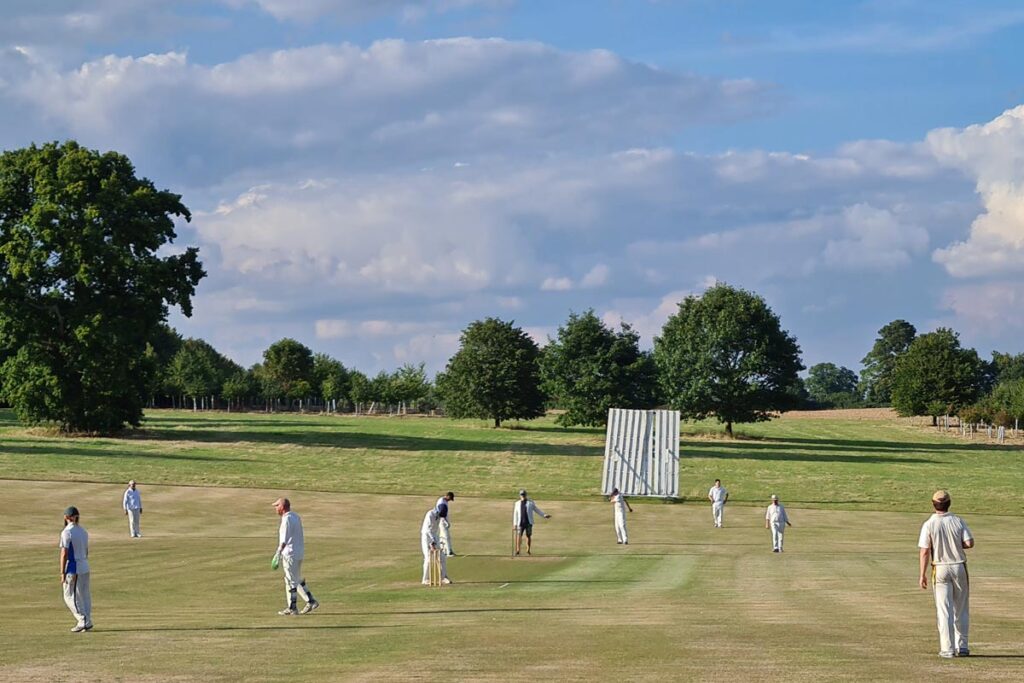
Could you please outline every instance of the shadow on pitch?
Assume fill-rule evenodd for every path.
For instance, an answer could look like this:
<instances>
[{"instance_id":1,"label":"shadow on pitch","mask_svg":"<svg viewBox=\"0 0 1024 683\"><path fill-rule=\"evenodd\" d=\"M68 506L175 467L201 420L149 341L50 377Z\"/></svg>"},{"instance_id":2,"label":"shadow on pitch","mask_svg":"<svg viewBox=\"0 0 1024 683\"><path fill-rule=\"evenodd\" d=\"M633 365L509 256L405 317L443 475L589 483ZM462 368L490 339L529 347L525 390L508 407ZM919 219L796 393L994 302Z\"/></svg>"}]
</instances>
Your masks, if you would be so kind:
<instances>
[{"instance_id":1,"label":"shadow on pitch","mask_svg":"<svg viewBox=\"0 0 1024 683\"><path fill-rule=\"evenodd\" d=\"M100 634L107 633L152 632L194 632L217 631L270 631L315 629L326 630L381 629L386 628L404 628L400 625L319 625L271 626L206 626L184 627L152 627L130 628L110 628L96 629L95 633Z\"/></svg>"},{"instance_id":2,"label":"shadow on pitch","mask_svg":"<svg viewBox=\"0 0 1024 683\"><path fill-rule=\"evenodd\" d=\"M460 439L425 436L414 436L345 431L230 430L221 431L199 428L188 430L166 429L158 426L130 434L128 438L185 442L234 444L244 442L355 450L398 451L411 452L429 451L453 453L458 452L485 452L576 457L601 457L604 452L603 446L512 441Z\"/></svg>"}]
</instances>

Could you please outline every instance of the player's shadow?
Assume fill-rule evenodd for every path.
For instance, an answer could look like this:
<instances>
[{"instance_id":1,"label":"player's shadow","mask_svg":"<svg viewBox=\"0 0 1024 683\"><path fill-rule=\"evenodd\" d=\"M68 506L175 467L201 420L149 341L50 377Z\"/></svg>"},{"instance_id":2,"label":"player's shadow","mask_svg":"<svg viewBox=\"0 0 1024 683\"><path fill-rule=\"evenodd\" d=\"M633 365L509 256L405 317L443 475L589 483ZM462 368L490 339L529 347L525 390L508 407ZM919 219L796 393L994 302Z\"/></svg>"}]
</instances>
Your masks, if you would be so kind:
<instances>
[{"instance_id":1,"label":"player's shadow","mask_svg":"<svg viewBox=\"0 0 1024 683\"><path fill-rule=\"evenodd\" d=\"M195 632L218 631L271 631L317 629L326 630L380 629L389 628L403 628L403 625L362 625L342 624L334 625L326 624L304 625L283 625L249 626L202 626L176 627L172 626L164 627L98 628L92 632L96 634L111 633L160 632Z\"/></svg>"}]
</instances>

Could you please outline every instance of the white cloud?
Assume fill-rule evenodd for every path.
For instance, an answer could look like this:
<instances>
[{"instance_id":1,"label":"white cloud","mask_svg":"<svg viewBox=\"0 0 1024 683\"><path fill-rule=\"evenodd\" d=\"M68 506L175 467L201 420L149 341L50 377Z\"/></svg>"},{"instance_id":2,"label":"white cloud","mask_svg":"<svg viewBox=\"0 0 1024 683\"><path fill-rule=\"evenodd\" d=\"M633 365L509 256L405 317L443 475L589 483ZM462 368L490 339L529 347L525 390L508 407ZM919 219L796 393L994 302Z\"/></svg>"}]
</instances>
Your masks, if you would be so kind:
<instances>
[{"instance_id":1,"label":"white cloud","mask_svg":"<svg viewBox=\"0 0 1024 683\"><path fill-rule=\"evenodd\" d=\"M394 15L406 20L416 20L428 14L446 12L474 7L493 8L512 4L513 0L220 0L229 6L234 7L256 6L279 20L309 22L317 19L330 18L346 23L352 23L383 15Z\"/></svg>"},{"instance_id":2,"label":"white cloud","mask_svg":"<svg viewBox=\"0 0 1024 683\"><path fill-rule=\"evenodd\" d=\"M393 346L392 352L393 360L400 364L425 362L430 369L442 369L450 358L458 351L461 333L444 332L444 333L414 335L407 340Z\"/></svg>"},{"instance_id":3,"label":"white cloud","mask_svg":"<svg viewBox=\"0 0 1024 683\"><path fill-rule=\"evenodd\" d=\"M963 285L946 288L942 298L942 306L955 315L954 325L959 328L968 330L972 335L981 331L993 334L1024 328L1024 320L1018 314L1024 304L1024 282L997 281L983 284Z\"/></svg>"},{"instance_id":4,"label":"white cloud","mask_svg":"<svg viewBox=\"0 0 1024 683\"><path fill-rule=\"evenodd\" d=\"M404 336L438 328L437 323L427 323L386 320L371 320L355 321L343 319L320 319L315 322L315 334L318 339L342 339L346 338L367 339Z\"/></svg>"},{"instance_id":5,"label":"white cloud","mask_svg":"<svg viewBox=\"0 0 1024 683\"><path fill-rule=\"evenodd\" d=\"M753 83L738 89L732 82L651 68L605 51L566 52L539 43L487 39L457 38L419 42L381 40L364 49L350 44L324 45L249 54L215 66L194 63L182 52L96 59L70 71L39 65L17 72L19 80L3 90L9 105L29 104L52 124L96 146L116 147L161 169L171 177L180 176L198 184L221 179L258 161L263 167L300 161L303 167L332 167L342 158L347 169L464 163L492 155L520 156L566 149L605 151L675 134L681 127L746 117L772 106L771 90Z\"/></svg>"},{"instance_id":6,"label":"white cloud","mask_svg":"<svg viewBox=\"0 0 1024 683\"><path fill-rule=\"evenodd\" d=\"M546 277L540 287L541 291L567 291L573 288L573 284L570 278L566 277Z\"/></svg>"},{"instance_id":7,"label":"white cloud","mask_svg":"<svg viewBox=\"0 0 1024 683\"><path fill-rule=\"evenodd\" d=\"M580 281L580 286L585 289L601 287L607 283L610 273L610 268L603 263L599 263L586 273Z\"/></svg>"},{"instance_id":8,"label":"white cloud","mask_svg":"<svg viewBox=\"0 0 1024 683\"><path fill-rule=\"evenodd\" d=\"M908 265L913 257L927 250L929 235L923 227L905 222L892 210L878 208L863 203L844 208L838 221L844 237L828 241L823 252L824 263L829 266L855 270L895 268Z\"/></svg>"},{"instance_id":9,"label":"white cloud","mask_svg":"<svg viewBox=\"0 0 1024 683\"><path fill-rule=\"evenodd\" d=\"M1024 271L1024 167L1020 151L1024 145L1024 106L1019 106L1004 113L992 121L982 125L973 125L961 130L943 129L932 131L926 139L938 160L962 170L975 179L977 191L986 211L973 221L967 239L936 250L933 255L934 260L943 265L950 274L957 277L973 277Z\"/></svg>"}]
</instances>

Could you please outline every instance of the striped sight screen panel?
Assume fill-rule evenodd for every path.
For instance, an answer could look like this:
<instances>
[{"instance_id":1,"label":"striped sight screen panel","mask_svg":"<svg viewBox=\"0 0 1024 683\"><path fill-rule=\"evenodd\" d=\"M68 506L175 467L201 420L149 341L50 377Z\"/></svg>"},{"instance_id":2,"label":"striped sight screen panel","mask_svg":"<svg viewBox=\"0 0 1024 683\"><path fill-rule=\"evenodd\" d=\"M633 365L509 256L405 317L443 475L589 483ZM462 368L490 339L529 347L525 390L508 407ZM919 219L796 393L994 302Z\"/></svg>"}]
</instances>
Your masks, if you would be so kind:
<instances>
[{"instance_id":1,"label":"striped sight screen panel","mask_svg":"<svg viewBox=\"0 0 1024 683\"><path fill-rule=\"evenodd\" d=\"M608 496L615 487L626 495L660 497L678 497L679 477L679 412L667 410L633 410L613 408L609 410L602 484L602 492Z\"/></svg>"}]
</instances>

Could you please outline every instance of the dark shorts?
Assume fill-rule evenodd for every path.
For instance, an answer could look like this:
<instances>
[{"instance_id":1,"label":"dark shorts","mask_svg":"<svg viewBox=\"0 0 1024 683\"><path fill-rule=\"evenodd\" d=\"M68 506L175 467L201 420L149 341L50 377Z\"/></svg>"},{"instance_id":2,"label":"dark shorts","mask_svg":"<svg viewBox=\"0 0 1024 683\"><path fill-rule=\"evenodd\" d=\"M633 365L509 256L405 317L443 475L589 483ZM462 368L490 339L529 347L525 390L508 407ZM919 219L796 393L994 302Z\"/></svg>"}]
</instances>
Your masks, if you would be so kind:
<instances>
[{"instance_id":1,"label":"dark shorts","mask_svg":"<svg viewBox=\"0 0 1024 683\"><path fill-rule=\"evenodd\" d=\"M525 525L519 527L518 532L521 537L524 533L528 538L532 538L532 525Z\"/></svg>"}]
</instances>

